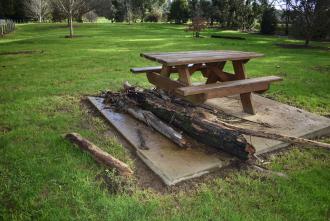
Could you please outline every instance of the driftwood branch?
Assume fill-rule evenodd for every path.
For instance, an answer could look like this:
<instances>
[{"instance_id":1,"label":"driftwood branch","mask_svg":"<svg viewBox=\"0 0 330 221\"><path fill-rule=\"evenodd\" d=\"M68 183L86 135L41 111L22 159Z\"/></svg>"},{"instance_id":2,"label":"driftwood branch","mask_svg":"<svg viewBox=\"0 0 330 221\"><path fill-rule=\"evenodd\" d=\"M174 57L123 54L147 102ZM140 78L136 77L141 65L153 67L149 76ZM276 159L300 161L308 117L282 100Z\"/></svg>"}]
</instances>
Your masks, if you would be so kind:
<instances>
[{"instance_id":1,"label":"driftwood branch","mask_svg":"<svg viewBox=\"0 0 330 221\"><path fill-rule=\"evenodd\" d=\"M317 147L326 148L324 149L330 150L330 144L325 143L298 137L289 136L278 134L270 133L244 128L237 126L221 121L218 120L217 123L214 123L204 119L203 121L208 122L206 123L221 124L228 128L239 132L243 134L253 136L265 138L269 139L278 140L289 143L293 144L304 145L309 145Z\"/></svg>"},{"instance_id":2,"label":"driftwood branch","mask_svg":"<svg viewBox=\"0 0 330 221\"><path fill-rule=\"evenodd\" d=\"M107 166L112 168L116 168L119 172L122 175L127 177L132 175L134 173L133 172L128 165L117 159L108 153L104 151L86 139L81 136L80 134L76 133L70 133L65 136L65 138L75 144L81 149L86 151L90 153L95 160Z\"/></svg>"}]
</instances>

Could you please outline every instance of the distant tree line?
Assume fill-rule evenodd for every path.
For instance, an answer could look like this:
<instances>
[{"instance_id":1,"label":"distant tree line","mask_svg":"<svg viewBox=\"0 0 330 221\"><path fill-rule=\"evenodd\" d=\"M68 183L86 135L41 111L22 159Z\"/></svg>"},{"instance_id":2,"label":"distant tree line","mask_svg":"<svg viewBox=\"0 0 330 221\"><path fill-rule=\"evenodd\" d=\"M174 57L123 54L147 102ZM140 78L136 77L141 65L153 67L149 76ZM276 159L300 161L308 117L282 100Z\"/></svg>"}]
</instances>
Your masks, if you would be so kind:
<instances>
[{"instance_id":1,"label":"distant tree line","mask_svg":"<svg viewBox=\"0 0 330 221\"><path fill-rule=\"evenodd\" d=\"M0 18L8 18L16 20L23 20L30 19L41 22L46 20L57 22L66 20L71 28L73 20L81 22L84 18L89 21L95 21L98 15L104 17L113 22L155 22L164 21L173 22L179 24L185 23L197 17L205 19L210 26L215 25L222 28L239 29L245 31L249 31L255 29L259 29L262 34L274 34L279 26L278 23L284 26L285 34L289 34L297 37L303 37L307 45L311 39L321 39L330 38L330 0L0 0ZM70 32L73 36L73 27Z\"/></svg>"}]
</instances>

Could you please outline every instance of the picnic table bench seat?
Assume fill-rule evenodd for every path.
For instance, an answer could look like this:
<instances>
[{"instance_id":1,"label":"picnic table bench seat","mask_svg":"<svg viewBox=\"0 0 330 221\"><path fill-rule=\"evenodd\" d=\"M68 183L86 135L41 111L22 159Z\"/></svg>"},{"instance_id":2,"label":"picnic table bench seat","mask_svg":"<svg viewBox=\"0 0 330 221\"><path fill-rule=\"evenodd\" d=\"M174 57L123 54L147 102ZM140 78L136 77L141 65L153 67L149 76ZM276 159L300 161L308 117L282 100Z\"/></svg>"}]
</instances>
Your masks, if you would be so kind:
<instances>
[{"instance_id":1,"label":"picnic table bench seat","mask_svg":"<svg viewBox=\"0 0 330 221\"><path fill-rule=\"evenodd\" d=\"M238 94L253 92L262 92L267 91L271 82L280 81L283 79L277 76L266 76L264 77L260 77L247 79L230 81L218 83L205 84L201 85L197 85L182 87L176 89L176 93L182 96L187 96L199 94L205 94L207 99L218 97L223 97Z\"/></svg>"}]
</instances>

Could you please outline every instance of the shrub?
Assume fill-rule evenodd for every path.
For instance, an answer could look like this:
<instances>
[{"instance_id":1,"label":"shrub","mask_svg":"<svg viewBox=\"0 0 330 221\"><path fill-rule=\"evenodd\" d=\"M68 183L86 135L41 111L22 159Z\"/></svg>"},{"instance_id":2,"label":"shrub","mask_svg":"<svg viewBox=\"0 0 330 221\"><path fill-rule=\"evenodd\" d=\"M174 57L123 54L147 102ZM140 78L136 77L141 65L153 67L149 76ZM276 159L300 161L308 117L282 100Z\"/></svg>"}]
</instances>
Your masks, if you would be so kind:
<instances>
[{"instance_id":1,"label":"shrub","mask_svg":"<svg viewBox=\"0 0 330 221\"><path fill-rule=\"evenodd\" d=\"M97 14L93 11L89 11L91 12L87 12L84 16L85 19L89 22L96 22L98 18Z\"/></svg>"},{"instance_id":2,"label":"shrub","mask_svg":"<svg viewBox=\"0 0 330 221\"><path fill-rule=\"evenodd\" d=\"M149 13L147 15L145 19L146 22L157 22L161 20L162 16L161 12L159 11L154 11L156 10L152 11Z\"/></svg>"}]
</instances>

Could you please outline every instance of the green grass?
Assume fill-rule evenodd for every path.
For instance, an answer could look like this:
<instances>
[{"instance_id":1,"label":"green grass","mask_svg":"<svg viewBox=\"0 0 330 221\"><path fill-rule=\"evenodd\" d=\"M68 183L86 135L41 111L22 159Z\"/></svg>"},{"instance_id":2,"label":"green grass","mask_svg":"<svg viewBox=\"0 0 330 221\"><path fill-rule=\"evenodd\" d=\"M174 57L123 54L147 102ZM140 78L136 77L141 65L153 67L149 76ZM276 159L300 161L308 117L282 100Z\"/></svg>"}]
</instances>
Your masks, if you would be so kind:
<instances>
[{"instance_id":1,"label":"green grass","mask_svg":"<svg viewBox=\"0 0 330 221\"><path fill-rule=\"evenodd\" d=\"M101 118L92 115L80 100L89 94L95 94L104 89L118 89L125 80L143 86L149 86L144 75L131 75L128 68L154 64L138 56L140 52L219 49L250 51L265 53L265 58L251 60L246 67L250 76L279 75L285 78L283 82L272 86L267 95L277 100L323 115L330 115L330 51L315 49L285 49L274 46L274 43L297 42L280 38L234 32L220 32L224 35L245 36L247 41L208 38L194 39L179 26L162 24L99 24L79 24L75 31L79 38L67 39L63 37L68 31L63 24L18 25L16 32L0 39L0 53L4 52L24 50L38 50L44 53L17 55L0 55L0 220L162 220L329 220L330 191L328 185L330 178L329 153L321 150L304 150L294 149L274 158L269 167L275 170L286 172L290 176L289 180L274 177L268 178L250 171L233 172L225 178L216 178L192 189L188 192L179 192L171 194L160 194L156 192L135 187L131 194L125 193L112 194L104 187L104 181L97 176L104 173L104 168L95 163L90 156L76 149L62 138L63 134L74 131L82 134L118 158L134 166L133 162L120 144L105 135L108 127ZM312 42L316 44L329 48L329 44ZM207 36L217 31L208 31L203 34ZM202 77L196 75L194 80L199 81Z\"/></svg>"}]
</instances>

